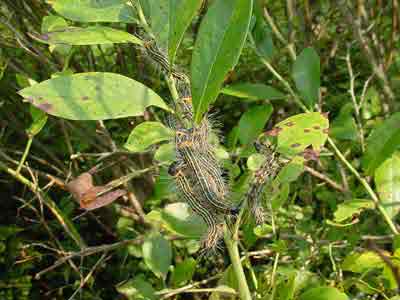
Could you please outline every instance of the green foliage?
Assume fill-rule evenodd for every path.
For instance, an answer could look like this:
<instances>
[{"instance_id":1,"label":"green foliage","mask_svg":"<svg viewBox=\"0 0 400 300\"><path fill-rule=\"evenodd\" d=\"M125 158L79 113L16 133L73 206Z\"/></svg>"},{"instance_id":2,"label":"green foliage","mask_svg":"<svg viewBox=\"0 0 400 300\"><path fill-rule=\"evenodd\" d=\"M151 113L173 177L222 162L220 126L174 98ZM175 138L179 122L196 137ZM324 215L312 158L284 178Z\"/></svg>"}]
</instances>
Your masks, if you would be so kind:
<instances>
[{"instance_id":1,"label":"green foliage","mask_svg":"<svg viewBox=\"0 0 400 300\"><path fill-rule=\"evenodd\" d=\"M375 170L375 183L381 200L384 204L385 208L388 213L390 217L394 218L399 211L400 207L396 204L400 202L400 153L397 152L392 155L392 157L386 160Z\"/></svg>"},{"instance_id":2,"label":"green foliage","mask_svg":"<svg viewBox=\"0 0 400 300\"><path fill-rule=\"evenodd\" d=\"M118 22L131 23L136 21L134 10L125 0L99 0L95 1L89 0L82 0L78 1L70 0L58 0L53 4L53 9L62 16L68 19L79 22Z\"/></svg>"},{"instance_id":3,"label":"green foliage","mask_svg":"<svg viewBox=\"0 0 400 300\"><path fill-rule=\"evenodd\" d=\"M292 76L296 84L296 86L306 103L308 107L312 108L317 101L319 97L320 79L320 60L318 55L313 48L305 48L297 58L293 66Z\"/></svg>"},{"instance_id":4,"label":"green foliage","mask_svg":"<svg viewBox=\"0 0 400 300\"><path fill-rule=\"evenodd\" d=\"M238 128L238 133L239 139L242 144L249 144L255 141L255 140L259 135L262 131L265 125L272 113L273 109L272 105L268 104L262 105L256 105L249 108L249 110L244 113L239 121Z\"/></svg>"},{"instance_id":5,"label":"green foliage","mask_svg":"<svg viewBox=\"0 0 400 300\"><path fill-rule=\"evenodd\" d=\"M172 140L174 136L174 132L170 129L166 127L161 123L157 122L152 122L144 122L135 127L131 132L124 146L127 149L132 152L144 152L149 146L165 141Z\"/></svg>"},{"instance_id":6,"label":"green foliage","mask_svg":"<svg viewBox=\"0 0 400 300\"><path fill-rule=\"evenodd\" d=\"M314 150L319 151L324 144L328 136L327 131L329 127L329 121L326 116L325 116L320 113L303 113L305 114L300 114L290 117L275 125L276 134L278 137L278 152L288 155L292 155L297 154L303 151L311 145Z\"/></svg>"},{"instance_id":7,"label":"green foliage","mask_svg":"<svg viewBox=\"0 0 400 300\"><path fill-rule=\"evenodd\" d=\"M384 161L391 156L393 152L399 149L400 143L400 129L398 125L400 122L400 113L395 113L387 119L380 124L376 126L367 140L367 148L363 158L363 165L365 170L368 174L372 175L376 168Z\"/></svg>"},{"instance_id":8,"label":"green foliage","mask_svg":"<svg viewBox=\"0 0 400 300\"><path fill-rule=\"evenodd\" d=\"M233 96L240 98L244 98L250 100L261 100L259 99L272 100L281 99L285 98L285 94L284 94L273 87L262 84L254 83L241 83L237 84L226 86L221 90L221 93Z\"/></svg>"},{"instance_id":9,"label":"green foliage","mask_svg":"<svg viewBox=\"0 0 400 300\"><path fill-rule=\"evenodd\" d=\"M319 288L314 288L304 293L300 296L299 300L329 300L333 299L338 300L347 300L349 299L346 294L345 294L341 292L335 288L329 287L317 287Z\"/></svg>"},{"instance_id":10,"label":"green foliage","mask_svg":"<svg viewBox=\"0 0 400 300\"><path fill-rule=\"evenodd\" d=\"M164 279L166 278L172 258L172 252L170 244L164 237L158 234L153 234L148 237L144 240L142 248L144 261L151 271L157 276Z\"/></svg>"},{"instance_id":11,"label":"green foliage","mask_svg":"<svg viewBox=\"0 0 400 300\"><path fill-rule=\"evenodd\" d=\"M77 120L103 120L142 115L147 107L151 105L159 107L168 110L169 109L160 97L150 89L139 82L121 75L110 73L90 72L58 77L50 79L19 91L19 94L35 106L52 115L68 119ZM135 100L133 103L129 97L135 94Z\"/></svg>"},{"instance_id":12,"label":"green foliage","mask_svg":"<svg viewBox=\"0 0 400 300\"><path fill-rule=\"evenodd\" d=\"M104 44L127 43L132 43L141 45L142 41L133 35L121 30L117 30L110 27L98 26L92 26L87 28L69 27L48 31L41 35L35 36L36 39L41 42L53 45L61 44L74 45L97 45Z\"/></svg>"},{"instance_id":13,"label":"green foliage","mask_svg":"<svg viewBox=\"0 0 400 300\"><path fill-rule=\"evenodd\" d=\"M252 0L221 0L214 3L209 9L201 24L194 48L192 57L191 70L192 90L193 104L195 116L195 120L198 124L207 110L209 105L214 102L219 93L226 74L235 66L237 62L245 41L250 22L252 7Z\"/></svg>"},{"instance_id":14,"label":"green foliage","mask_svg":"<svg viewBox=\"0 0 400 300\"><path fill-rule=\"evenodd\" d=\"M394 1L336 3L331 1L197 0L90 0L6 1L0 3L0 187L2 194L0 221L0 299L14 300L37 299L103 299L294 300L397 299L398 277L395 270L400 268L399 210L400 180L399 49L395 47L397 9ZM194 201L209 212L223 236L214 247L205 251L211 227L189 207L176 187L179 178L190 178L185 194L195 193ZM116 189L128 192L109 205L90 211L79 209L113 195ZM208 201L212 197L232 203L232 210L219 215ZM256 226L250 204L254 199L259 202L265 222ZM183 164L182 150L185 146L192 151L191 161L200 164L202 170ZM70 181L83 173L91 173L90 180L79 182L72 198ZM266 166L265 144L269 144L278 158ZM194 108L194 119L188 109L190 102ZM221 176L218 182L213 178L220 170Z\"/></svg>"}]
</instances>

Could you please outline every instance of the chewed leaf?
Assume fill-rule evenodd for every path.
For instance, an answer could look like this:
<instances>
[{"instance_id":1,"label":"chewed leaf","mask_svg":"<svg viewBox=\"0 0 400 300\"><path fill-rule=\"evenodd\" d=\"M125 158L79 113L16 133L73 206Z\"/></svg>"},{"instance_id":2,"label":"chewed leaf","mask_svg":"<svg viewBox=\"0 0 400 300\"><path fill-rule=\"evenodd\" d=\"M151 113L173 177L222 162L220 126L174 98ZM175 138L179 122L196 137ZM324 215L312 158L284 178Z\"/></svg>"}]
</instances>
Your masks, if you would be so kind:
<instances>
[{"instance_id":1,"label":"chewed leaf","mask_svg":"<svg viewBox=\"0 0 400 300\"><path fill-rule=\"evenodd\" d=\"M359 214L363 211L367 209L373 209L374 207L374 203L372 200L364 199L353 199L353 200L343 202L343 203L339 204L337 209L334 214L335 219L335 222L342 222Z\"/></svg>"},{"instance_id":2,"label":"chewed leaf","mask_svg":"<svg viewBox=\"0 0 400 300\"><path fill-rule=\"evenodd\" d=\"M158 143L164 141L171 140L174 136L174 132L170 129L166 127L160 122L143 122L134 128L130 134L126 143L125 144L125 148L132 152L142 152L146 150L150 146Z\"/></svg>"},{"instance_id":3,"label":"chewed leaf","mask_svg":"<svg viewBox=\"0 0 400 300\"><path fill-rule=\"evenodd\" d=\"M118 74L102 72L88 72L53 78L19 91L20 95L33 105L49 114L67 119L76 120L99 120L112 119L142 115L148 106L156 106L170 111L170 109L155 92L141 83L127 77Z\"/></svg>"},{"instance_id":4,"label":"chewed leaf","mask_svg":"<svg viewBox=\"0 0 400 300\"><path fill-rule=\"evenodd\" d=\"M31 34L32 37L41 42L48 44L79 45L113 44L116 43L132 43L142 45L142 41L135 36L127 32L109 27L101 26L92 26L87 28L69 27L52 31L39 35L35 35Z\"/></svg>"},{"instance_id":5,"label":"chewed leaf","mask_svg":"<svg viewBox=\"0 0 400 300\"><path fill-rule=\"evenodd\" d=\"M329 121L325 114L322 114L318 112L314 112L310 113L304 113L293 116L277 124L269 133L270 135L277 136L278 142L278 146L277 151L290 156L303 152L307 147L312 146L313 150L319 151L326 141L328 137Z\"/></svg>"}]
</instances>

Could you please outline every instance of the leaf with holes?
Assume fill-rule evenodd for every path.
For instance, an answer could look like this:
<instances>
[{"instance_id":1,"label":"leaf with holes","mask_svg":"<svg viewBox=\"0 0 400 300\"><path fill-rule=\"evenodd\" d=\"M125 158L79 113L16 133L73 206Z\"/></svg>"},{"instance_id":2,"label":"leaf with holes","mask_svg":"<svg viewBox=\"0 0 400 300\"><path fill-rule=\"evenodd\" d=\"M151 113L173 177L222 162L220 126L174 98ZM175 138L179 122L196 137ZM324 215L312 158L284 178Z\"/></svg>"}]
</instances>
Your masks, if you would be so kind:
<instances>
[{"instance_id":1,"label":"leaf with holes","mask_svg":"<svg viewBox=\"0 0 400 300\"><path fill-rule=\"evenodd\" d=\"M316 51L312 48L305 48L297 58L293 66L292 75L296 84L296 86L306 103L307 107L311 107L315 104L318 99L319 95L320 81L320 59Z\"/></svg>"},{"instance_id":2,"label":"leaf with holes","mask_svg":"<svg viewBox=\"0 0 400 300\"><path fill-rule=\"evenodd\" d=\"M158 122L148 121L150 122L144 122L135 127L131 132L129 136L127 141L124 146L127 149L132 152L142 152L148 149L149 146L165 141L172 140L175 134L172 130L164 126L162 123Z\"/></svg>"},{"instance_id":3,"label":"leaf with holes","mask_svg":"<svg viewBox=\"0 0 400 300\"><path fill-rule=\"evenodd\" d=\"M334 221L339 223L342 222L359 214L363 211L367 209L373 209L375 205L373 201L372 200L364 199L355 199L347 201L346 201L338 205L337 209L334 214Z\"/></svg>"},{"instance_id":4,"label":"leaf with holes","mask_svg":"<svg viewBox=\"0 0 400 300\"><path fill-rule=\"evenodd\" d=\"M220 91L224 94L234 96L239 98L243 98L251 100L258 100L262 99L269 100L274 100L283 99L287 96L273 87L258 83L239 83L225 87Z\"/></svg>"},{"instance_id":5,"label":"leaf with holes","mask_svg":"<svg viewBox=\"0 0 400 300\"><path fill-rule=\"evenodd\" d=\"M185 32L199 8L200 8L203 0L169 0L169 24L168 47L168 53L170 62L173 63L177 50Z\"/></svg>"},{"instance_id":6,"label":"leaf with holes","mask_svg":"<svg viewBox=\"0 0 400 300\"><path fill-rule=\"evenodd\" d=\"M39 35L32 35L34 38L43 43L55 45L59 44L64 45L91 45L104 44L127 43L132 43L142 45L143 43L139 38L124 31L115 29L110 27L98 26L92 26L87 28L69 27L49 32Z\"/></svg>"},{"instance_id":7,"label":"leaf with holes","mask_svg":"<svg viewBox=\"0 0 400 300\"><path fill-rule=\"evenodd\" d=\"M193 51L191 67L192 92L195 122L199 123L204 113L208 110L208 106L214 102L220 91L221 86L227 73L234 67L238 60L246 38L249 27L252 10L252 0L220 0L214 2L207 12L206 16L203 18Z\"/></svg>"},{"instance_id":8,"label":"leaf with holes","mask_svg":"<svg viewBox=\"0 0 400 300\"><path fill-rule=\"evenodd\" d=\"M159 234L155 234L146 237L143 243L142 250L145 263L149 268L157 277L165 279L172 259L172 251L171 246L169 241Z\"/></svg>"},{"instance_id":9,"label":"leaf with holes","mask_svg":"<svg viewBox=\"0 0 400 300\"><path fill-rule=\"evenodd\" d=\"M74 74L70 76L61 76L47 80L33 86L23 89L18 92L22 97L35 106L49 114L59 117L74 120L99 120L112 119L142 115L148 106L156 106L171 111L161 98L152 90L141 83L127 77L118 74L97 72L84 73Z\"/></svg>"},{"instance_id":10,"label":"leaf with holes","mask_svg":"<svg viewBox=\"0 0 400 300\"><path fill-rule=\"evenodd\" d=\"M391 218L396 216L400 210L400 206L398 204L400 201L400 152L397 152L392 155L392 157L383 162L376 170L374 180L382 203Z\"/></svg>"},{"instance_id":11,"label":"leaf with holes","mask_svg":"<svg viewBox=\"0 0 400 300\"><path fill-rule=\"evenodd\" d=\"M303 152L307 147L312 146L313 150L318 152L325 143L328 137L329 121L325 115L318 112L314 112L310 113L306 113L300 114L290 117L279 123L269 132L269 135L277 136L278 142L278 146L277 151L290 156Z\"/></svg>"},{"instance_id":12,"label":"leaf with holes","mask_svg":"<svg viewBox=\"0 0 400 300\"><path fill-rule=\"evenodd\" d=\"M132 23L136 22L136 14L134 8L130 5L128 5L129 2L125 0L78 0L80 1L72 0L57 0L53 5L53 9L62 16L68 19L79 22L115 22Z\"/></svg>"}]
</instances>

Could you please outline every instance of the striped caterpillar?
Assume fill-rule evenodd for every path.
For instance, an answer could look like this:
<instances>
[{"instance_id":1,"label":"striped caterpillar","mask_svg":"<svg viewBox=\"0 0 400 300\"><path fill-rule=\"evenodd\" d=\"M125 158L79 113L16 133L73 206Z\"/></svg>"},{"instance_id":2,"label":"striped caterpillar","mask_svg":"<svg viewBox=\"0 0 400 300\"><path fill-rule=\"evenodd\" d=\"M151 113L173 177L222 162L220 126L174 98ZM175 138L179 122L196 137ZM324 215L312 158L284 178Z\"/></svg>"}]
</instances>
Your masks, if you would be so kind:
<instances>
[{"instance_id":1,"label":"striped caterpillar","mask_svg":"<svg viewBox=\"0 0 400 300\"><path fill-rule=\"evenodd\" d=\"M189 79L186 74L183 73L178 71L174 66L171 66L167 58L163 53L158 47L155 42L155 41L152 40L144 43L144 47L148 56L158 64L163 72L168 75L171 74L176 80L181 81L187 83L189 82Z\"/></svg>"},{"instance_id":2,"label":"striped caterpillar","mask_svg":"<svg viewBox=\"0 0 400 300\"><path fill-rule=\"evenodd\" d=\"M213 148L209 141L212 131L212 127L206 115L200 124L195 124L193 120L193 113L190 97L183 97L176 105L176 109L181 116L170 120L170 125L175 131L175 145L177 161L172 164L169 169L170 175L174 177L177 188L194 213L201 217L208 227L208 231L202 243L203 247L208 250L216 248L223 235L224 216L235 214L239 211L226 201L228 194L227 186L223 178L221 169ZM144 44L147 53L161 68L163 72L174 77L183 86L185 90L182 94L190 93L189 79L186 75L178 71L171 65L166 57L153 41Z\"/></svg>"},{"instance_id":3,"label":"striped caterpillar","mask_svg":"<svg viewBox=\"0 0 400 300\"><path fill-rule=\"evenodd\" d=\"M268 179L273 179L278 173L281 167L279 160L279 156L270 145L263 145L256 142L255 144L257 151L264 155L266 159L260 167L254 172L254 176L252 181L249 186L248 190L245 196L248 202L250 212L253 216L255 220L257 225L264 223L264 211L262 206L261 201L263 194L264 189Z\"/></svg>"}]
</instances>

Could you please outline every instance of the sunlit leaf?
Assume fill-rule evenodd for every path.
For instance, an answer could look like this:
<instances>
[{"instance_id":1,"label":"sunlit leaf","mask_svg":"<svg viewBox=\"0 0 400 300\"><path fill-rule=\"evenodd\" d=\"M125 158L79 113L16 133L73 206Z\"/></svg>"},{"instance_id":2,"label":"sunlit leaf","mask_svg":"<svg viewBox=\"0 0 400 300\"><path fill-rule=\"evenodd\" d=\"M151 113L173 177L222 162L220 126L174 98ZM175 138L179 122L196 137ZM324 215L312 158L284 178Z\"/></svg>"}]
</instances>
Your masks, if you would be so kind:
<instances>
[{"instance_id":1,"label":"sunlit leaf","mask_svg":"<svg viewBox=\"0 0 400 300\"><path fill-rule=\"evenodd\" d=\"M308 290L302 294L300 295L299 300L349 300L349 299L345 293L341 292L337 289L332 287L317 287Z\"/></svg>"},{"instance_id":2,"label":"sunlit leaf","mask_svg":"<svg viewBox=\"0 0 400 300\"><path fill-rule=\"evenodd\" d=\"M149 221L155 222L159 222L166 228L172 232L184 236L194 238L200 238L206 231L206 225L200 217L192 213L186 203L178 202L179 203L168 204L163 210L159 211L154 210L149 213L146 217Z\"/></svg>"},{"instance_id":3,"label":"sunlit leaf","mask_svg":"<svg viewBox=\"0 0 400 300\"><path fill-rule=\"evenodd\" d=\"M382 202L385 209L392 218L397 215L400 210L400 153L398 151L392 155L392 157L386 160L376 169L374 178L381 202Z\"/></svg>"},{"instance_id":4,"label":"sunlit leaf","mask_svg":"<svg viewBox=\"0 0 400 300\"><path fill-rule=\"evenodd\" d=\"M166 127L160 122L148 121L140 124L133 129L130 134L127 141L124 146L127 149L132 152L142 152L146 150L149 146L165 141L171 140L174 136L174 132L170 129Z\"/></svg>"},{"instance_id":5,"label":"sunlit leaf","mask_svg":"<svg viewBox=\"0 0 400 300\"><path fill-rule=\"evenodd\" d=\"M195 120L197 123L201 120L203 115L207 110L209 105L214 102L220 91L221 86L228 71L234 68L240 54L245 41L250 22L252 7L252 0L220 0L214 2L203 19L199 31L192 56L191 71L193 104L195 115Z\"/></svg>"},{"instance_id":6,"label":"sunlit leaf","mask_svg":"<svg viewBox=\"0 0 400 300\"><path fill-rule=\"evenodd\" d=\"M368 252L358 253L355 252L348 255L341 264L341 268L345 271L349 271L357 273L362 273L368 270L375 268L382 268L385 264L377 253L370 251L366 251Z\"/></svg>"},{"instance_id":7,"label":"sunlit leaf","mask_svg":"<svg viewBox=\"0 0 400 300\"><path fill-rule=\"evenodd\" d=\"M145 276L137 276L136 278L129 280L116 288L118 292L124 295L130 299L154 300L159 298L155 295L155 291L151 284L148 282L143 278Z\"/></svg>"},{"instance_id":8,"label":"sunlit leaf","mask_svg":"<svg viewBox=\"0 0 400 300\"><path fill-rule=\"evenodd\" d=\"M306 113L300 114L290 117L275 125L274 129L270 131L270 135L276 135L278 139L278 146L277 151L284 154L289 155L297 154L305 150L307 147L312 146L313 150L319 151L326 141L328 136L329 121L326 116L318 112L314 112L312 113Z\"/></svg>"},{"instance_id":9,"label":"sunlit leaf","mask_svg":"<svg viewBox=\"0 0 400 300\"><path fill-rule=\"evenodd\" d=\"M334 218L335 222L342 222L350 218L352 218L356 215L358 215L363 211L367 209L372 209L374 208L374 204L372 200L364 199L354 199L352 200L346 201L338 205L338 207L334 214Z\"/></svg>"},{"instance_id":10,"label":"sunlit leaf","mask_svg":"<svg viewBox=\"0 0 400 300\"><path fill-rule=\"evenodd\" d=\"M53 5L53 9L58 13L64 17L71 20L81 22L116 22L131 23L136 22L136 14L134 8L130 5L128 5L129 2L125 0L95 0L97 1L89 0L57 0Z\"/></svg>"},{"instance_id":11,"label":"sunlit leaf","mask_svg":"<svg viewBox=\"0 0 400 300\"><path fill-rule=\"evenodd\" d=\"M91 72L75 74L70 76L62 76L44 81L35 85L19 91L20 95L35 106L49 114L67 119L78 120L100 120L111 119L142 115L148 106L156 106L168 110L170 110L160 97L153 91L141 83L127 77L118 74L110 73Z\"/></svg>"},{"instance_id":12,"label":"sunlit leaf","mask_svg":"<svg viewBox=\"0 0 400 300\"><path fill-rule=\"evenodd\" d=\"M146 264L155 275L161 278L165 278L168 272L169 267L171 263L172 257L172 251L171 246L169 241L162 236L158 234L153 234L153 235L146 237L143 243L142 249L143 253L143 257Z\"/></svg>"},{"instance_id":13,"label":"sunlit leaf","mask_svg":"<svg viewBox=\"0 0 400 300\"><path fill-rule=\"evenodd\" d=\"M140 45L143 44L141 40L135 36L127 32L109 27L99 26L92 26L87 28L71 27L55 30L39 35L33 35L34 38L41 42L54 45L58 44L65 45L89 45L104 44L127 43L132 43Z\"/></svg>"}]
</instances>

